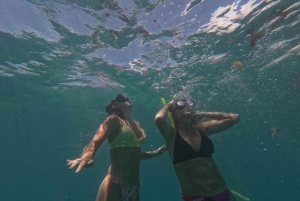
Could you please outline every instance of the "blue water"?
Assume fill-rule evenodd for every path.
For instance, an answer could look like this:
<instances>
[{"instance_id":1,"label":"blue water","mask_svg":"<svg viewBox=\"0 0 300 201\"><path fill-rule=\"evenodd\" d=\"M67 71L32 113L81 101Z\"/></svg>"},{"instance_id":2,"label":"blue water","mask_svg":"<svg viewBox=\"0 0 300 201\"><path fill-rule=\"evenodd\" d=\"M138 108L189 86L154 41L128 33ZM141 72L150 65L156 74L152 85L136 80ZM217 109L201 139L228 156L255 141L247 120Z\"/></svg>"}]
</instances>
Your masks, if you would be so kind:
<instances>
[{"instance_id":1,"label":"blue water","mask_svg":"<svg viewBox=\"0 0 300 201\"><path fill-rule=\"evenodd\" d=\"M154 116L162 106L159 98L190 97L196 101L198 111L218 111L238 113L242 119L235 127L211 137L215 147L214 158L229 188L254 201L300 200L299 192L300 176L299 170L300 92L300 2L295 0L249 0L204 0L188 1L152 0L146 1L123 0L0 0L0 151L1 155L0 201L71 201L94 200L99 186L106 173L109 160L107 142L100 148L95 157L95 165L75 175L73 171L67 171L66 160L78 157L106 116L104 109L107 103L119 93L129 96L133 104L132 117L140 122L148 136L142 150L152 150L164 143L154 124ZM180 201L180 189L170 160L166 153L162 157L141 162L141 201ZM236 196L239 201L243 201L242 197Z\"/></svg>"}]
</instances>

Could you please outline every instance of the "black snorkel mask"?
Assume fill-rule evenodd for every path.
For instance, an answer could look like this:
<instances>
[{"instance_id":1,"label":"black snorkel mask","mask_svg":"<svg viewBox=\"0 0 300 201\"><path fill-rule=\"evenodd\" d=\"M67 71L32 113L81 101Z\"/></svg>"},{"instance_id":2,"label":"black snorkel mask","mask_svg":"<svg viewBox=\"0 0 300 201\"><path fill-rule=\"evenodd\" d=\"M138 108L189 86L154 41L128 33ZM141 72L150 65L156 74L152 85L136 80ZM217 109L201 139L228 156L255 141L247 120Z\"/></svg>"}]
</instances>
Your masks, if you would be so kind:
<instances>
[{"instance_id":1,"label":"black snorkel mask","mask_svg":"<svg viewBox=\"0 0 300 201\"><path fill-rule=\"evenodd\" d=\"M125 102L129 100L129 99L124 97L123 95L119 94L118 94L116 98L112 101L114 101L114 103L119 102Z\"/></svg>"}]
</instances>

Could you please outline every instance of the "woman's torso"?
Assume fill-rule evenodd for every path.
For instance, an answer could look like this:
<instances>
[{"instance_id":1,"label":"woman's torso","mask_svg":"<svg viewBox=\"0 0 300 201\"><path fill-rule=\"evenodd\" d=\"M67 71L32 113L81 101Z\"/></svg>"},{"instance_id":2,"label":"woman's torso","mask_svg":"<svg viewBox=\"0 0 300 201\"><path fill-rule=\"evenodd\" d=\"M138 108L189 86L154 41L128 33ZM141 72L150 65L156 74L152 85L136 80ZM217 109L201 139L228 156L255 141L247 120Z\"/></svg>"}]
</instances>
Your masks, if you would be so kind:
<instances>
[{"instance_id":1,"label":"woman's torso","mask_svg":"<svg viewBox=\"0 0 300 201\"><path fill-rule=\"evenodd\" d=\"M225 182L216 165L213 158L202 157L191 159L174 165L174 168L181 186L181 190L183 194L193 195L197 195L205 197L208 197L216 195L222 192L227 189Z\"/></svg>"},{"instance_id":2,"label":"woman's torso","mask_svg":"<svg viewBox=\"0 0 300 201\"><path fill-rule=\"evenodd\" d=\"M108 169L108 173L118 177L123 181L129 184L129 185L133 185L139 182L139 168L140 160L141 148L135 147L132 148L126 147L122 148L118 148L112 149L110 151L110 164Z\"/></svg>"},{"instance_id":3,"label":"woman's torso","mask_svg":"<svg viewBox=\"0 0 300 201\"><path fill-rule=\"evenodd\" d=\"M189 159L182 161L178 161L175 156L176 165L174 163L174 168L180 183L182 193L192 195L197 195L206 197L215 195L227 189L224 180L217 167L212 157L197 157ZM203 140L203 138L207 138L207 136L200 137L204 135L197 132L191 133L182 133L184 134L179 136L186 142L196 152L202 151L200 146L207 146L202 144L201 145L201 141L208 143L207 139ZM176 133L175 128L171 137L166 142L171 159L174 161L174 145L178 146L178 142L175 143ZM176 155L176 149L179 147L175 147L175 153Z\"/></svg>"},{"instance_id":4,"label":"woman's torso","mask_svg":"<svg viewBox=\"0 0 300 201\"><path fill-rule=\"evenodd\" d=\"M115 147L110 149L110 158L111 162L107 172L118 177L130 185L133 185L139 182L139 169L141 150L140 146L141 146L143 139L144 141L145 135L143 129L141 129L137 122L133 122L129 123L122 120L120 120L120 129L116 132L109 136L108 141L110 143L114 143L114 140L126 140L126 137L118 135L124 135L124 129L127 133L131 141L134 134L135 136L136 143L130 142L125 142L124 144L120 144L120 147L115 146ZM130 146L130 144L136 144L132 146L139 146L139 147L121 147L121 145Z\"/></svg>"}]
</instances>

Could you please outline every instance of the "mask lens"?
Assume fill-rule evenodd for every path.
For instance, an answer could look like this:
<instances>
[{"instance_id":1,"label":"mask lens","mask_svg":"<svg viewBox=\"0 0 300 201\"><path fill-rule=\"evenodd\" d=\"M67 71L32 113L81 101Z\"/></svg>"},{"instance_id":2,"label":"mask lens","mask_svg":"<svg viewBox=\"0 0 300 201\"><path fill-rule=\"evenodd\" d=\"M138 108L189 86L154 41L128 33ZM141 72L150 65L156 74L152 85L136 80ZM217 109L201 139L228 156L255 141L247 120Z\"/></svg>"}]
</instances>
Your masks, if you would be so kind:
<instances>
[{"instance_id":1,"label":"mask lens","mask_svg":"<svg viewBox=\"0 0 300 201\"><path fill-rule=\"evenodd\" d=\"M180 107L184 106L184 101L180 100L179 100L175 103Z\"/></svg>"},{"instance_id":2,"label":"mask lens","mask_svg":"<svg viewBox=\"0 0 300 201\"><path fill-rule=\"evenodd\" d=\"M187 103L189 107L194 108L195 105L193 101L191 100L187 100L186 103Z\"/></svg>"}]
</instances>

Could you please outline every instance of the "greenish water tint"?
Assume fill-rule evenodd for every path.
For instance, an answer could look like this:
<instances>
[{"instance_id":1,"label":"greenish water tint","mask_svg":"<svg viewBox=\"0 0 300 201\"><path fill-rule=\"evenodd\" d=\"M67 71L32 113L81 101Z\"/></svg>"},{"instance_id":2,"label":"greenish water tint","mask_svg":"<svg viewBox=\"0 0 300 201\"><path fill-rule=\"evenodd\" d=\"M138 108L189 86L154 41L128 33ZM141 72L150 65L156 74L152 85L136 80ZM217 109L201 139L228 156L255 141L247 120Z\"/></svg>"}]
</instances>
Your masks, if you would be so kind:
<instances>
[{"instance_id":1,"label":"greenish water tint","mask_svg":"<svg viewBox=\"0 0 300 201\"><path fill-rule=\"evenodd\" d=\"M238 113L242 119L236 126L211 138L215 146L214 158L229 188L252 201L299 200L299 166L300 69L300 25L299 1L293 0L275 1L243 0L164 1L156 0L147 1L119 0L115 1L51 0L2 0L0 10L0 149L1 156L0 191L0 201L71 201L94 200L99 186L106 173L109 160L107 142L101 147L95 157L95 165L77 174L67 171L66 159L78 157L84 146L88 143L101 122L107 117L104 110L107 103L119 93L129 96L133 104L132 117L140 122L147 134L143 150L152 150L164 143L154 124L154 116L162 106L161 100L163 96L167 101L175 97L190 97L194 99L198 111L220 111ZM141 201L180 201L180 190L170 158L166 154L159 158L141 162ZM236 195L238 200L244 199Z\"/></svg>"}]
</instances>

